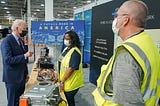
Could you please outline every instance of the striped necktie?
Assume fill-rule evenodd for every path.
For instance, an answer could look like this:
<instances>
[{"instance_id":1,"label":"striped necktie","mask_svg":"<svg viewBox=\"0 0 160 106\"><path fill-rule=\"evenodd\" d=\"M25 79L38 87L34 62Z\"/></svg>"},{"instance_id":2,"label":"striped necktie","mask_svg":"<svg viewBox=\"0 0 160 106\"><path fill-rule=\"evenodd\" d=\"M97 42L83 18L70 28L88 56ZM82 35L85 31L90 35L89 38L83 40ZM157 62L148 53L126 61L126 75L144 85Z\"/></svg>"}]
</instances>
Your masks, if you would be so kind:
<instances>
[{"instance_id":1,"label":"striped necktie","mask_svg":"<svg viewBox=\"0 0 160 106\"><path fill-rule=\"evenodd\" d=\"M25 54L25 47L24 49L23 40L22 42L21 38L18 39L20 48L22 49Z\"/></svg>"}]
</instances>

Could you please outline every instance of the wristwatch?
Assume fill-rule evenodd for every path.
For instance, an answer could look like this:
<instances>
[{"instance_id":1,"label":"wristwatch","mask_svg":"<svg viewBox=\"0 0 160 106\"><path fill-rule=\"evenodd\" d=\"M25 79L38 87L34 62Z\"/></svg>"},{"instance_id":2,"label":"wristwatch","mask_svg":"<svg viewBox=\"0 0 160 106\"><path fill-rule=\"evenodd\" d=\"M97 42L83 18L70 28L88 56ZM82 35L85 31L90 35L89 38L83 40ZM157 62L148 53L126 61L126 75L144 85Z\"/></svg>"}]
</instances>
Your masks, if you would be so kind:
<instances>
[{"instance_id":1,"label":"wristwatch","mask_svg":"<svg viewBox=\"0 0 160 106\"><path fill-rule=\"evenodd\" d=\"M63 84L65 83L61 81L60 80L60 84L64 85Z\"/></svg>"}]
</instances>

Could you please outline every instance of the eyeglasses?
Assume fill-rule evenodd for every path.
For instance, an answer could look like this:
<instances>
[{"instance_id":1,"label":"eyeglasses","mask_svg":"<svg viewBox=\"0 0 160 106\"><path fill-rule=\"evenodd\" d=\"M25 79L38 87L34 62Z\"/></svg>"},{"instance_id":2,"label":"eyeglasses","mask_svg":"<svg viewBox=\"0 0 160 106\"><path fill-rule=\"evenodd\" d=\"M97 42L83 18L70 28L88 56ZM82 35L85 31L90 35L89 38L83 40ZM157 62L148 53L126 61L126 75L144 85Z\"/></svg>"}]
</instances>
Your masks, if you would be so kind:
<instances>
[{"instance_id":1,"label":"eyeglasses","mask_svg":"<svg viewBox=\"0 0 160 106\"><path fill-rule=\"evenodd\" d=\"M115 13L114 18L117 18L119 16L124 16L129 14L116 14Z\"/></svg>"}]
</instances>

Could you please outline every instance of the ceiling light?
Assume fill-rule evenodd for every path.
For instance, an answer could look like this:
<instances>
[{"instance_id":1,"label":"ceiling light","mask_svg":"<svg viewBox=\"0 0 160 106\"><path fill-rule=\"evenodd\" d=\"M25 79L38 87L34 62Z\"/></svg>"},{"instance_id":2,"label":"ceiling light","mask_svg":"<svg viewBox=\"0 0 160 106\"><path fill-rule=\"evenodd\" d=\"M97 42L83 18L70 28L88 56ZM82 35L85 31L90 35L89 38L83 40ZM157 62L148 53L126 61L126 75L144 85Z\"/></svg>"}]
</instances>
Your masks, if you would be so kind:
<instances>
[{"instance_id":1,"label":"ceiling light","mask_svg":"<svg viewBox=\"0 0 160 106\"><path fill-rule=\"evenodd\" d=\"M38 11L40 11L40 9L35 10Z\"/></svg>"},{"instance_id":2,"label":"ceiling light","mask_svg":"<svg viewBox=\"0 0 160 106\"><path fill-rule=\"evenodd\" d=\"M73 7L75 9L78 7Z\"/></svg>"},{"instance_id":3,"label":"ceiling light","mask_svg":"<svg viewBox=\"0 0 160 106\"><path fill-rule=\"evenodd\" d=\"M91 3L91 0L88 0L87 3Z\"/></svg>"},{"instance_id":4,"label":"ceiling light","mask_svg":"<svg viewBox=\"0 0 160 106\"><path fill-rule=\"evenodd\" d=\"M6 13L11 13L8 11L6 11Z\"/></svg>"},{"instance_id":5,"label":"ceiling light","mask_svg":"<svg viewBox=\"0 0 160 106\"><path fill-rule=\"evenodd\" d=\"M60 16L60 14L57 14L57 16Z\"/></svg>"},{"instance_id":6,"label":"ceiling light","mask_svg":"<svg viewBox=\"0 0 160 106\"><path fill-rule=\"evenodd\" d=\"M13 20L13 17L11 16L10 15L8 19L10 20Z\"/></svg>"},{"instance_id":7,"label":"ceiling light","mask_svg":"<svg viewBox=\"0 0 160 106\"><path fill-rule=\"evenodd\" d=\"M4 9L9 9L6 7L4 7Z\"/></svg>"},{"instance_id":8,"label":"ceiling light","mask_svg":"<svg viewBox=\"0 0 160 106\"><path fill-rule=\"evenodd\" d=\"M63 13L67 13L67 11L63 11Z\"/></svg>"},{"instance_id":9,"label":"ceiling light","mask_svg":"<svg viewBox=\"0 0 160 106\"><path fill-rule=\"evenodd\" d=\"M37 12L33 13L35 15L38 13L35 13Z\"/></svg>"},{"instance_id":10,"label":"ceiling light","mask_svg":"<svg viewBox=\"0 0 160 106\"><path fill-rule=\"evenodd\" d=\"M2 4L7 3L5 1L1 1Z\"/></svg>"},{"instance_id":11,"label":"ceiling light","mask_svg":"<svg viewBox=\"0 0 160 106\"><path fill-rule=\"evenodd\" d=\"M42 7L44 7L44 4L41 4Z\"/></svg>"},{"instance_id":12,"label":"ceiling light","mask_svg":"<svg viewBox=\"0 0 160 106\"><path fill-rule=\"evenodd\" d=\"M65 4L69 4L69 2L65 1L67 2L62 2Z\"/></svg>"}]
</instances>

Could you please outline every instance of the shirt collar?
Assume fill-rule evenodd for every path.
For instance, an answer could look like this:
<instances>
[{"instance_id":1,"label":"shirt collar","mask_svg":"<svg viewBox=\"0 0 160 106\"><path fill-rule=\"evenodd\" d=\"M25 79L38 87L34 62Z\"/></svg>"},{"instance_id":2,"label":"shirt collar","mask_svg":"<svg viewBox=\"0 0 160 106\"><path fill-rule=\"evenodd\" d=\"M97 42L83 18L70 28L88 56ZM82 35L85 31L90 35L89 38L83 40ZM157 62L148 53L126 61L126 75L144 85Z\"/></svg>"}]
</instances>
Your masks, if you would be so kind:
<instances>
[{"instance_id":1,"label":"shirt collar","mask_svg":"<svg viewBox=\"0 0 160 106\"><path fill-rule=\"evenodd\" d=\"M127 39L131 37L139 34L145 30L141 30L141 31L134 33L128 36Z\"/></svg>"},{"instance_id":2,"label":"shirt collar","mask_svg":"<svg viewBox=\"0 0 160 106\"><path fill-rule=\"evenodd\" d=\"M12 31L12 34L16 40L17 42L19 38L20 37L17 37Z\"/></svg>"}]
</instances>

